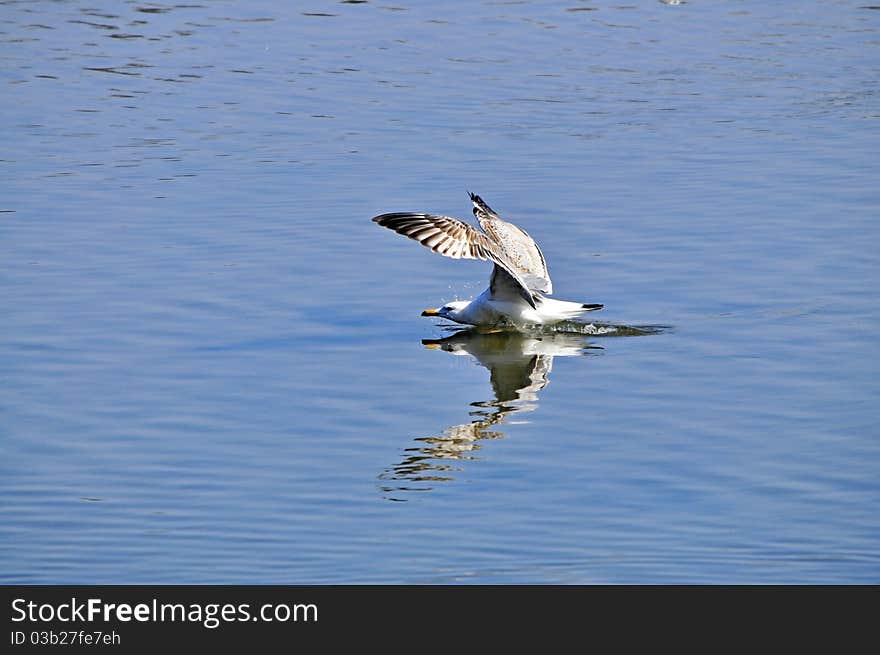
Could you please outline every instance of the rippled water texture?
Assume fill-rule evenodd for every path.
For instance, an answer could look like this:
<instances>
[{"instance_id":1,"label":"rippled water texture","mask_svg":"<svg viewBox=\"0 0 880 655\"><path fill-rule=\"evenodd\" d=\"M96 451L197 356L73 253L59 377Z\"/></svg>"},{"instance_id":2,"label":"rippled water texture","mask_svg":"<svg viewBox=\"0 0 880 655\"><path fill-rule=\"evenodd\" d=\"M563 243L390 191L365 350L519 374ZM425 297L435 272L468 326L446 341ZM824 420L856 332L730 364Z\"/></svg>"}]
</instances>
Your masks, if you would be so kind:
<instances>
[{"instance_id":1,"label":"rippled water texture","mask_svg":"<svg viewBox=\"0 0 880 655\"><path fill-rule=\"evenodd\" d=\"M0 581L31 583L877 583L880 579L880 395L878 391L878 153L880 12L863 2L443 2L212 2L176 4L96 1L0 3L0 299ZM605 304L589 325L531 334L458 330L419 315L422 309L482 292L491 266L442 258L369 221L384 211L425 211L470 219L469 189L536 238L547 256L557 298Z\"/></svg>"}]
</instances>

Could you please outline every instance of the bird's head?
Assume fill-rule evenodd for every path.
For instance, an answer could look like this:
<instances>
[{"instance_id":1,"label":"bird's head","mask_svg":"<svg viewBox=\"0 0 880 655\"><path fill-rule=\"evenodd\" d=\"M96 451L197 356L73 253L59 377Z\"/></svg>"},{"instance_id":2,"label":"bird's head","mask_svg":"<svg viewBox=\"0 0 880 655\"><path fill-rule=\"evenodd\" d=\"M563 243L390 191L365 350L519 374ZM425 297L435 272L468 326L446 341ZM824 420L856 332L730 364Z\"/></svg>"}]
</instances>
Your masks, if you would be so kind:
<instances>
[{"instance_id":1,"label":"bird's head","mask_svg":"<svg viewBox=\"0 0 880 655\"><path fill-rule=\"evenodd\" d=\"M460 313L471 303L468 301L454 301L445 304L437 309L427 309L422 312L421 316L438 316L451 320L460 322Z\"/></svg>"}]
</instances>

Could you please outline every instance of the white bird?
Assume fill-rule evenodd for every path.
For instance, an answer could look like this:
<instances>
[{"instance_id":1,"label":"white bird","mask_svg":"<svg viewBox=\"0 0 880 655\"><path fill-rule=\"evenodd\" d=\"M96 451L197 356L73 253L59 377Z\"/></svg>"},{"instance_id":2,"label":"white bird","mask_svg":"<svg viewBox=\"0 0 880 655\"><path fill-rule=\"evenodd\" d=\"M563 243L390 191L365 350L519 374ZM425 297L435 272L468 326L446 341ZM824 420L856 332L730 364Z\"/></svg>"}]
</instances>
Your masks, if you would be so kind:
<instances>
[{"instance_id":1,"label":"white bird","mask_svg":"<svg viewBox=\"0 0 880 655\"><path fill-rule=\"evenodd\" d=\"M552 324L575 318L586 312L600 310L604 305L565 301L548 298L545 294L552 294L552 285L544 256L535 241L522 229L501 219L479 196L470 193L474 213L483 231L452 217L420 213L401 212L382 214L371 219L376 223L414 240L442 255L456 259L479 259L494 262L489 287L474 300L450 302L436 309L425 309L422 316L439 316L459 323L490 327L502 325L525 326Z\"/></svg>"}]
</instances>

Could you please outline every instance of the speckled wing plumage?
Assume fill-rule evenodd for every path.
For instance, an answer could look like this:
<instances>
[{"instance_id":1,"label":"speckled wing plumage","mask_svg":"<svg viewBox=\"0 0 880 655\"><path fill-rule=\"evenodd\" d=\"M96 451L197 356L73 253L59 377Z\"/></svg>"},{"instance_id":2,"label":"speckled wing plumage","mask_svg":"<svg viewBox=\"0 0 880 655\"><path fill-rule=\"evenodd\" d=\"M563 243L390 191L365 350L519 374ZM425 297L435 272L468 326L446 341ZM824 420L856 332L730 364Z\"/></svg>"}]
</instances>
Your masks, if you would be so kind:
<instances>
[{"instance_id":1,"label":"speckled wing plumage","mask_svg":"<svg viewBox=\"0 0 880 655\"><path fill-rule=\"evenodd\" d=\"M442 255L456 259L478 259L491 261L509 275L522 298L534 308L536 304L536 298L528 283L520 273L520 267L509 261L503 249L486 234L459 220L451 217L421 213L397 212L376 216L372 220L378 224L416 241Z\"/></svg>"},{"instance_id":2,"label":"speckled wing plumage","mask_svg":"<svg viewBox=\"0 0 880 655\"><path fill-rule=\"evenodd\" d=\"M521 228L500 218L479 196L471 193L469 194L474 206L473 211L483 230L494 241L496 250L500 250L503 255L525 282L530 291L552 295L552 285L544 256L536 242Z\"/></svg>"}]
</instances>

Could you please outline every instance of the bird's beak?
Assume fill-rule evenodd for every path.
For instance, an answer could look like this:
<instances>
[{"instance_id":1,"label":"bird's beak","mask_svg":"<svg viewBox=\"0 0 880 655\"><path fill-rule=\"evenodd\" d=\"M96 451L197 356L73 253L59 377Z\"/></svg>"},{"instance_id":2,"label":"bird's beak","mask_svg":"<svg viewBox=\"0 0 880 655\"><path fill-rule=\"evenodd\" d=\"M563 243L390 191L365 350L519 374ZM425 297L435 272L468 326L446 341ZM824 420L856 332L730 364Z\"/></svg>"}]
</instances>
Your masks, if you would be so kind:
<instances>
[{"instance_id":1,"label":"bird's beak","mask_svg":"<svg viewBox=\"0 0 880 655\"><path fill-rule=\"evenodd\" d=\"M425 309L421 314L421 316L435 316L439 315L439 310L437 309Z\"/></svg>"}]
</instances>

